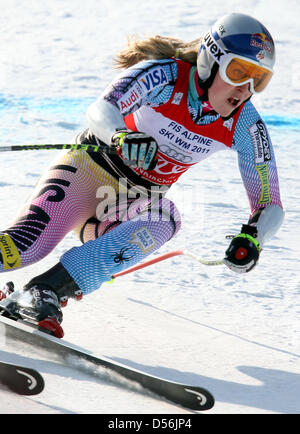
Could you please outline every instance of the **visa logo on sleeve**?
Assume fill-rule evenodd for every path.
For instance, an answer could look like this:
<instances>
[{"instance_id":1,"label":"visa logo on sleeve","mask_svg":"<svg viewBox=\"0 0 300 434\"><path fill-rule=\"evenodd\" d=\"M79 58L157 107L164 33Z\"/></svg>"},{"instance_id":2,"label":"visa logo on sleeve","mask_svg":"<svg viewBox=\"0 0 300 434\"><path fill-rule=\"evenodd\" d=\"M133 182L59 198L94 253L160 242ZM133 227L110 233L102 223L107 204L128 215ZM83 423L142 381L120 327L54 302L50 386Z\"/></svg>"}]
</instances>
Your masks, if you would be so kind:
<instances>
[{"instance_id":1,"label":"visa logo on sleeve","mask_svg":"<svg viewBox=\"0 0 300 434\"><path fill-rule=\"evenodd\" d=\"M163 68L158 68L156 69L143 75L139 80L140 85L142 86L143 90L146 90L147 92L151 91L158 86L160 86L168 83L169 81L165 72Z\"/></svg>"}]
</instances>

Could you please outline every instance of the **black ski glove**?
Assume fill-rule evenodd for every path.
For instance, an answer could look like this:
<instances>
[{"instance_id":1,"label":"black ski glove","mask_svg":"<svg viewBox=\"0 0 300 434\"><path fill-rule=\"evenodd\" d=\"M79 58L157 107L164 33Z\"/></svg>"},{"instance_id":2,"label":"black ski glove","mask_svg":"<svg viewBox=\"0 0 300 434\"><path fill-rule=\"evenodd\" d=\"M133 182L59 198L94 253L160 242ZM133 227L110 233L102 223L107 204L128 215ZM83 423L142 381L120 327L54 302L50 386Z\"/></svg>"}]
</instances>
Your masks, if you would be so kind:
<instances>
[{"instance_id":1,"label":"black ski glove","mask_svg":"<svg viewBox=\"0 0 300 434\"><path fill-rule=\"evenodd\" d=\"M248 272L253 269L258 261L261 249L259 244L255 237L257 236L256 228L248 225L243 225L242 229L240 234L233 238L228 248L225 253L224 264L229 268L234 271L238 273L244 273Z\"/></svg>"},{"instance_id":2,"label":"black ski glove","mask_svg":"<svg viewBox=\"0 0 300 434\"><path fill-rule=\"evenodd\" d=\"M125 164L133 168L139 167L145 170L154 170L157 161L155 159L158 150L158 146L155 140L150 136L144 133L140 132L132 132L125 130L121 130L116 133L112 136L112 140L113 144L117 147L117 151L122 158Z\"/></svg>"}]
</instances>

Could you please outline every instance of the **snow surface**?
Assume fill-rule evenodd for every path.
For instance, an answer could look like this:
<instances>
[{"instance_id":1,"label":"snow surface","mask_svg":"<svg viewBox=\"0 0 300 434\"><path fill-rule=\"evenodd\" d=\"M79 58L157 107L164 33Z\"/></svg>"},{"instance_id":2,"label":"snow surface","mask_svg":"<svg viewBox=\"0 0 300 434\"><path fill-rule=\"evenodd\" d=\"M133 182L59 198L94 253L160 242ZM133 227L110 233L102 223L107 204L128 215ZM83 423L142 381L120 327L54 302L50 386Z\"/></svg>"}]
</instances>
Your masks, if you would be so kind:
<instances>
[{"instance_id":1,"label":"snow surface","mask_svg":"<svg viewBox=\"0 0 300 434\"><path fill-rule=\"evenodd\" d=\"M107 284L80 303L70 302L64 313L64 327L68 341L138 369L179 382L203 386L212 392L216 400L215 408L204 414L228 413L300 413L300 331L299 214L299 151L297 136L300 124L299 55L299 29L300 5L299 1L264 0L200 2L196 0L129 0L125 2L114 0L28 0L1 0L0 84L1 145L72 142L72 137L86 126L85 111L114 75L112 56L125 45L127 34L149 35L154 34L170 35L188 40L198 37L221 15L233 11L251 14L262 21L270 30L278 44L276 73L268 89L253 101L267 123L275 147L286 218L281 230L264 249L259 266L246 276L236 275L223 266L213 267L203 266L188 258L178 257L116 280L114 284ZM242 223L247 221L249 211L234 152L223 152L210 158L181 178L170 194L183 214L183 229L159 254L173 249L186 248L205 258L221 258L228 244L227 234L237 233ZM22 345L18 348L7 348L2 341L0 359L12 361L39 369L46 381L46 388L39 396L22 398L0 389L0 413L178 413L189 414L186 410L146 394L138 393L107 380L105 376L93 376L88 372L50 360ZM34 152L1 154L0 195L0 228L5 229L57 151ZM2 282L13 279L19 286L56 263L62 253L79 242L70 233L49 256L37 264L2 277Z\"/></svg>"}]
</instances>

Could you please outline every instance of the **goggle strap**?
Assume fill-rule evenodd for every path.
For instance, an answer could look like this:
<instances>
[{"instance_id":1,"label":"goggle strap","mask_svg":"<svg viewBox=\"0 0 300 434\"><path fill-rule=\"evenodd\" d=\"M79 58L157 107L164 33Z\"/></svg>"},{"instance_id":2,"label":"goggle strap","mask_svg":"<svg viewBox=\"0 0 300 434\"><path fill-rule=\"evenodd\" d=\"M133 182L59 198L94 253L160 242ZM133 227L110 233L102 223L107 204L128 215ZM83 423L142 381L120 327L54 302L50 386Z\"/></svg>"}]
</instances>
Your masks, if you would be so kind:
<instances>
[{"instance_id":1,"label":"goggle strap","mask_svg":"<svg viewBox=\"0 0 300 434\"><path fill-rule=\"evenodd\" d=\"M211 32L208 32L203 39L203 43L206 48L210 53L216 62L220 65L222 56L226 56L227 53L221 48L214 38Z\"/></svg>"}]
</instances>

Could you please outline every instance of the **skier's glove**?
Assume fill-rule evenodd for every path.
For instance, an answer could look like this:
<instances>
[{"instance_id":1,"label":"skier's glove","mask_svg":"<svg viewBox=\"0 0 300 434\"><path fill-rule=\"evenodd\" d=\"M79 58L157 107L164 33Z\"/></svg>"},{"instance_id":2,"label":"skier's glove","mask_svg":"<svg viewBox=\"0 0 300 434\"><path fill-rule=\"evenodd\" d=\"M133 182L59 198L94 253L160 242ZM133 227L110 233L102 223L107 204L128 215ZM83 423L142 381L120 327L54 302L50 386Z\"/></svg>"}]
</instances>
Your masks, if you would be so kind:
<instances>
[{"instance_id":1,"label":"skier's glove","mask_svg":"<svg viewBox=\"0 0 300 434\"><path fill-rule=\"evenodd\" d=\"M122 130L117 132L112 136L112 140L113 144L117 147L117 152L122 158L125 164L133 168L139 167L145 170L152 170L155 168L157 160L155 159L158 151L158 146L155 140L150 136L144 133L140 132L131 132L126 130Z\"/></svg>"},{"instance_id":2,"label":"skier's glove","mask_svg":"<svg viewBox=\"0 0 300 434\"><path fill-rule=\"evenodd\" d=\"M248 225L243 225L242 229L240 234L233 238L228 248L225 253L224 264L229 268L234 271L238 273L244 273L248 272L253 269L258 261L261 249L259 244L255 237L257 233L256 232L256 228Z\"/></svg>"}]
</instances>

